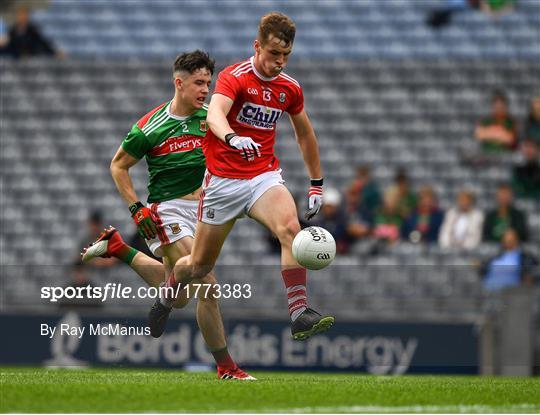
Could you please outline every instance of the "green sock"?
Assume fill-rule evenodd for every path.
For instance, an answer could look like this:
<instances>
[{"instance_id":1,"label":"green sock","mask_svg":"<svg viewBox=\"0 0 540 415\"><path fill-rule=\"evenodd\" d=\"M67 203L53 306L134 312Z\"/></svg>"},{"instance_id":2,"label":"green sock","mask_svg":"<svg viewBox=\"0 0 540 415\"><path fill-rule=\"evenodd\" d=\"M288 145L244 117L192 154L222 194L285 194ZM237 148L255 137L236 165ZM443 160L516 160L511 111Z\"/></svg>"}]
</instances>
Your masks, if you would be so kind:
<instances>
[{"instance_id":1,"label":"green sock","mask_svg":"<svg viewBox=\"0 0 540 415\"><path fill-rule=\"evenodd\" d=\"M130 265L136 255L139 251L126 244L124 244L124 245L114 250L114 256L116 257L128 265Z\"/></svg>"}]
</instances>

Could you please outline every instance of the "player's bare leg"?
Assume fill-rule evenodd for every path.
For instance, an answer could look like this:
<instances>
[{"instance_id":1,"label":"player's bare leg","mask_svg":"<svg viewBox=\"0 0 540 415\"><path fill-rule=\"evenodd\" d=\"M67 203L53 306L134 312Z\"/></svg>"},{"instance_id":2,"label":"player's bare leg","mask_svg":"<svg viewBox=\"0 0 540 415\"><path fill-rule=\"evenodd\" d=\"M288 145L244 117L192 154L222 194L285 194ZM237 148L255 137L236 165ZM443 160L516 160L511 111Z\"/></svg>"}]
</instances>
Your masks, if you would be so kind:
<instances>
[{"instance_id":1,"label":"player's bare leg","mask_svg":"<svg viewBox=\"0 0 540 415\"><path fill-rule=\"evenodd\" d=\"M149 286L157 288L164 280L166 273L163 264L155 259L150 257L142 252L138 252L135 256L132 261L129 265Z\"/></svg>"},{"instance_id":2,"label":"player's bare leg","mask_svg":"<svg viewBox=\"0 0 540 415\"><path fill-rule=\"evenodd\" d=\"M292 255L292 241L301 228L298 219L297 212L294 200L292 196L285 186L280 185L272 187L265 192L255 203L248 213L250 217L254 219L273 232L280 241L281 249L281 263L282 269L291 269L300 267Z\"/></svg>"},{"instance_id":3,"label":"player's bare leg","mask_svg":"<svg viewBox=\"0 0 540 415\"><path fill-rule=\"evenodd\" d=\"M211 351L221 350L227 347L224 328L218 300L213 297L214 290L209 290L206 296L204 290L199 290L196 308L196 316L199 327L207 345ZM164 282L166 276L173 267L167 267L163 264L141 252L138 252L129 266L138 273L149 286L158 287ZM171 249L164 249L165 252L174 250L176 252L175 257L186 252L185 249L191 250L192 238L185 238L180 241L182 246L176 246ZM187 296L187 291L183 290L173 304L173 308L182 308L186 306L190 300ZM193 283L198 284L211 284L213 287L217 282L214 274L210 273L201 279L194 280ZM163 258L165 262L170 262L165 258L170 258L172 253ZM191 287L190 292L195 292L194 287Z\"/></svg>"},{"instance_id":4,"label":"player's bare leg","mask_svg":"<svg viewBox=\"0 0 540 415\"><path fill-rule=\"evenodd\" d=\"M104 231L97 240L81 252L82 260L86 262L98 257L116 257L123 261L139 274L148 285L158 288L163 282L166 274L166 269L171 270L176 258L183 256L190 252L193 242L192 238L186 237L174 243L162 247L166 255L164 259L165 265L151 257L130 247L125 243L116 229L112 227ZM213 295L213 291L205 292L199 290L197 301L196 315L198 324L204 339L215 359L218 366L218 375L223 379L251 378L238 368L228 353L223 323L218 302ZM187 291L183 290L173 304L173 308L181 308L188 304ZM196 279L192 283L209 284L216 284L215 274L211 273L200 279ZM192 288L189 292L195 292Z\"/></svg>"},{"instance_id":5,"label":"player's bare leg","mask_svg":"<svg viewBox=\"0 0 540 415\"><path fill-rule=\"evenodd\" d=\"M195 280L203 278L212 271L216 262L226 237L234 225L234 221L221 225L210 225L198 221L196 232L197 237L193 243L191 254L178 259L168 277L164 287L168 290L172 289L175 292L181 293L186 291L182 288ZM149 317L151 332L155 333L157 338L163 331L167 320L162 318L162 310L152 310ZM163 306L170 308L173 304L174 298L162 298L161 302Z\"/></svg>"},{"instance_id":6,"label":"player's bare leg","mask_svg":"<svg viewBox=\"0 0 540 415\"><path fill-rule=\"evenodd\" d=\"M213 275L212 271L216 262L224 242L234 224L234 220L222 225L210 225L198 221L196 232L196 238L191 249L191 254L183 257L178 260L166 283L166 287L176 289L180 284L180 292L184 291L182 287L201 278L207 278L207 274ZM210 350L218 363L218 378L225 380L233 379L244 380L255 380L255 378L244 372L239 368L230 357L226 348L219 350ZM159 314L151 310L149 317L149 324L152 330L156 331L163 330L166 323L167 315L164 321L159 319ZM203 316L199 324L215 324L215 320L209 313ZM219 314L219 309L211 309Z\"/></svg>"},{"instance_id":7,"label":"player's bare leg","mask_svg":"<svg viewBox=\"0 0 540 415\"><path fill-rule=\"evenodd\" d=\"M149 286L158 287L164 282L165 276L170 274L173 266L178 259L189 254L193 243L192 238L187 237L162 247L164 254L164 264L130 247L124 242L116 228L110 227L104 231L97 241L82 251L82 259L86 262L98 257L116 257L123 261L139 274ZM202 334L211 350L222 350L226 345L222 320L217 300L212 295L212 291L205 296L199 293L197 305L197 318ZM187 290L182 290L173 303L173 308L184 308L188 303ZM193 282L199 284L216 284L215 276L211 273ZM189 292L195 292L192 288Z\"/></svg>"},{"instance_id":8,"label":"player's bare leg","mask_svg":"<svg viewBox=\"0 0 540 415\"><path fill-rule=\"evenodd\" d=\"M157 288L164 280L167 274L164 265L160 262L133 248L126 244L117 230L112 226L103 231L99 238L81 252L81 258L83 262L87 262L99 257L104 257L106 258L115 257L122 261L132 268L149 286Z\"/></svg>"},{"instance_id":9,"label":"player's bare leg","mask_svg":"<svg viewBox=\"0 0 540 415\"><path fill-rule=\"evenodd\" d=\"M190 255L182 258L176 262L173 275L174 280L173 284L181 284L185 285L195 278L200 278L213 270L216 262L226 238L230 232L236 220L232 220L224 224L220 225L207 224L200 221L197 224L196 235Z\"/></svg>"},{"instance_id":10,"label":"player's bare leg","mask_svg":"<svg viewBox=\"0 0 540 415\"><path fill-rule=\"evenodd\" d=\"M261 223L276 235L281 245L281 259L282 275L287 291L289 312L292 322L292 335L295 340L304 340L315 334L326 331L334 322L334 317L321 315L307 306L307 292L306 288L307 274L306 270L297 263L292 254L292 243L295 236L301 230L294 200L285 186L280 185L269 188L255 203L249 212L249 216Z\"/></svg>"},{"instance_id":11,"label":"player's bare leg","mask_svg":"<svg viewBox=\"0 0 540 415\"><path fill-rule=\"evenodd\" d=\"M225 333L218 301L214 295L214 290L209 290L208 294L205 290L198 290L198 295L196 309L196 315L198 324L204 339L211 351L223 350L226 346ZM164 264L168 275L171 273L174 266L179 259L190 254L193 244L193 239L188 236L172 244L166 245L162 247L164 254ZM193 280L192 283L197 284L211 284L213 288L217 281L212 271L200 278ZM181 308L188 304L189 300L187 290L182 290L179 296L175 300L173 307L177 308ZM188 291L191 293L195 292L194 287Z\"/></svg>"}]
</instances>

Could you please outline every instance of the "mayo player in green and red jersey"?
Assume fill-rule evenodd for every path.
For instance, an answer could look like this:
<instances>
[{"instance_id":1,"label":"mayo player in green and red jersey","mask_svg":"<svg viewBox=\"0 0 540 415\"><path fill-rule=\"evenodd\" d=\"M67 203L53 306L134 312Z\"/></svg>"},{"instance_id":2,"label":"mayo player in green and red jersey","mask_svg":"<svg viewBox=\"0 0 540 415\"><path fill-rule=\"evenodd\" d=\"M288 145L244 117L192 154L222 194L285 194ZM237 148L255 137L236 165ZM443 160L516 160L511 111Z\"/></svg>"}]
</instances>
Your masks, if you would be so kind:
<instances>
[{"instance_id":1,"label":"mayo player in green and red jersey","mask_svg":"<svg viewBox=\"0 0 540 415\"><path fill-rule=\"evenodd\" d=\"M117 151L111 163L111 174L119 192L126 203L140 234L146 241L153 254L163 258L163 264L125 244L117 230L112 227L104 231L100 238L81 253L84 262L99 256L114 256L128 264L150 285L156 287L163 283L179 258L190 254L193 243L201 185L206 167L201 145L207 130L206 123L207 107L205 103L214 70L214 61L204 52L198 50L177 56L173 69L173 77L175 92L173 99L157 107L141 118L132 128ZM227 351L224 329L218 303L213 293L204 291L198 298L196 315L201 332L216 361L219 379L254 380L251 376L239 369ZM139 200L128 170L145 157L149 174L147 207ZM175 308L183 308L189 301L187 290L182 290L174 301ZM216 285L215 276L211 273L193 282Z\"/></svg>"}]
</instances>

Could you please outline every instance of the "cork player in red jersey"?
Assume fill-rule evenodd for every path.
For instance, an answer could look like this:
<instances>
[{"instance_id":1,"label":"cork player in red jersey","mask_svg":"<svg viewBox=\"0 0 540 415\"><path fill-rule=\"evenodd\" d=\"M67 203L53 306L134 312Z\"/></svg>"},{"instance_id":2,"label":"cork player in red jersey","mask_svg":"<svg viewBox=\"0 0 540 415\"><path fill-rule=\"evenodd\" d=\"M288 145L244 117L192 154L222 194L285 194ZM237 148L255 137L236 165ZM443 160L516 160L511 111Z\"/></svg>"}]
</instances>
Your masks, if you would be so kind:
<instances>
[{"instance_id":1,"label":"cork player in red jersey","mask_svg":"<svg viewBox=\"0 0 540 415\"><path fill-rule=\"evenodd\" d=\"M261 17L257 38L254 42L255 55L249 59L225 68L219 75L206 118L210 128L202 144L207 164L198 210L198 222L191 254L178 260L165 286L175 288L207 274L213 269L226 238L238 218L247 215L269 229L280 240L282 277L286 288L293 339L302 340L328 329L334 322L334 318L320 314L308 307L306 287L307 272L294 259L291 248L294 237L300 230L295 203L290 193L284 185L274 147L277 122L285 112L289 115L311 181L308 193L308 210L305 215L308 220L318 213L322 203L323 183L317 139L305 109L302 88L296 80L283 72L292 50L296 29L292 20L284 14L273 12ZM149 313L149 325L155 333L163 332L173 298L157 300Z\"/></svg>"}]
</instances>

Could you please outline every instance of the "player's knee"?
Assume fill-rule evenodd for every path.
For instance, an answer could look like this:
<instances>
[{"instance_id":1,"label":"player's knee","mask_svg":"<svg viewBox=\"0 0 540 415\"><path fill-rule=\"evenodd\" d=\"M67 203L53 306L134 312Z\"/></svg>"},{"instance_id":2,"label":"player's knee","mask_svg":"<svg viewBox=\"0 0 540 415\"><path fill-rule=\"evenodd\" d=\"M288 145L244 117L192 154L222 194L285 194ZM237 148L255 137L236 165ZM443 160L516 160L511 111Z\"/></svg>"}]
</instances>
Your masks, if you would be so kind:
<instances>
[{"instance_id":1,"label":"player's knee","mask_svg":"<svg viewBox=\"0 0 540 415\"><path fill-rule=\"evenodd\" d=\"M176 264L174 268L175 275L180 275L185 277L181 280L190 280L199 279L204 277L213 270L213 265L200 264L193 260L191 257L187 256L180 259Z\"/></svg>"},{"instance_id":2,"label":"player's knee","mask_svg":"<svg viewBox=\"0 0 540 415\"><path fill-rule=\"evenodd\" d=\"M200 277L197 275L195 267L186 260L186 256L177 261L174 267L174 273L177 281L190 281L196 278Z\"/></svg>"},{"instance_id":3,"label":"player's knee","mask_svg":"<svg viewBox=\"0 0 540 415\"><path fill-rule=\"evenodd\" d=\"M183 257L182 257L176 261L175 266L176 267L185 267L190 265L191 257L192 256L188 255Z\"/></svg>"},{"instance_id":4,"label":"player's knee","mask_svg":"<svg viewBox=\"0 0 540 415\"><path fill-rule=\"evenodd\" d=\"M208 284L213 285L217 284L217 281L213 272L211 270L208 272L200 279L202 284Z\"/></svg>"},{"instance_id":5,"label":"player's knee","mask_svg":"<svg viewBox=\"0 0 540 415\"><path fill-rule=\"evenodd\" d=\"M280 225L276 231L277 233L276 235L280 241L281 244L292 244L292 241L296 235L300 230L300 226L298 220L295 218L291 218Z\"/></svg>"}]
</instances>

